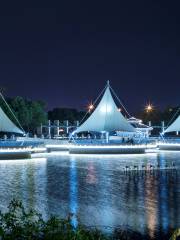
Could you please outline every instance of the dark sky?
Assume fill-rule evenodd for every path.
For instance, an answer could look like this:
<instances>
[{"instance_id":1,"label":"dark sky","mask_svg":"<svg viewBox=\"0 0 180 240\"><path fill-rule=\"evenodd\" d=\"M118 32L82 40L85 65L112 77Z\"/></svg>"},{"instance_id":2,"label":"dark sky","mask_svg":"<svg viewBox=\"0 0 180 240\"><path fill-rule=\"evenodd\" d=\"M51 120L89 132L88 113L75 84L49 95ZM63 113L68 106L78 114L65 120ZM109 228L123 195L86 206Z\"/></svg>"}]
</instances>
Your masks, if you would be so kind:
<instances>
[{"instance_id":1,"label":"dark sky","mask_svg":"<svg viewBox=\"0 0 180 240\"><path fill-rule=\"evenodd\" d=\"M45 2L36 1L36 5L29 5L15 1L10 2L6 1L7 5L0 5L0 86L6 88L5 96L14 96L19 95L34 99L40 99L47 102L49 108L66 106L68 107L83 108L87 103L96 98L109 78L110 83L129 111L133 112L143 107L146 102L150 100L158 107L164 107L168 105L176 105L180 104L180 17L178 1L152 1L148 0L140 1L94 1L85 1L81 2L75 1L59 1L55 2L51 1Z\"/></svg>"}]
</instances>

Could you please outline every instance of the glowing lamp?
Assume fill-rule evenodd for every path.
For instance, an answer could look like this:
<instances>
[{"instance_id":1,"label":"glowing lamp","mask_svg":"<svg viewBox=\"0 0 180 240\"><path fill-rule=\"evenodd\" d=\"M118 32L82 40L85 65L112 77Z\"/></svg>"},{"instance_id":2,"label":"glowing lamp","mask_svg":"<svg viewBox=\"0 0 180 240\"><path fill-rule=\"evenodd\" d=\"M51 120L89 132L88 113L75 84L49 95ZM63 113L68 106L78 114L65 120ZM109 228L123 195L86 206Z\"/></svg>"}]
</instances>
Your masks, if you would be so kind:
<instances>
[{"instance_id":1,"label":"glowing lamp","mask_svg":"<svg viewBox=\"0 0 180 240\"><path fill-rule=\"evenodd\" d=\"M145 108L146 112L148 113L154 110L152 109L154 108L152 104L149 103Z\"/></svg>"},{"instance_id":2,"label":"glowing lamp","mask_svg":"<svg viewBox=\"0 0 180 240\"><path fill-rule=\"evenodd\" d=\"M88 107L89 112L93 110L94 108L93 104L90 104Z\"/></svg>"}]
</instances>

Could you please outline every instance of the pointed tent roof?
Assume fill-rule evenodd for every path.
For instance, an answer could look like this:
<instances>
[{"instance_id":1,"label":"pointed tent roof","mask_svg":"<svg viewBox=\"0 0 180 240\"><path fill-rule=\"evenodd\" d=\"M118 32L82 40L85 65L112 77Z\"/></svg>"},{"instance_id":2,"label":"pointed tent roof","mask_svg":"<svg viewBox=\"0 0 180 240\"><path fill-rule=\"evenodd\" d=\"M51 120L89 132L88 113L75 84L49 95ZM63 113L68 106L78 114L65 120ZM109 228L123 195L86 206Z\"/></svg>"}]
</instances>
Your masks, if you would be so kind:
<instances>
[{"instance_id":1,"label":"pointed tent roof","mask_svg":"<svg viewBox=\"0 0 180 240\"><path fill-rule=\"evenodd\" d=\"M107 87L102 98L100 102L94 111L86 121L79 127L77 129L75 132L91 131L100 132L104 131L108 132L115 131L119 131L134 132L135 128L128 122L118 109L115 103L111 94L110 89L109 83L108 81Z\"/></svg>"},{"instance_id":2,"label":"pointed tent roof","mask_svg":"<svg viewBox=\"0 0 180 240\"><path fill-rule=\"evenodd\" d=\"M177 119L164 131L164 133L169 132L173 132L180 131L180 114Z\"/></svg>"},{"instance_id":3,"label":"pointed tent roof","mask_svg":"<svg viewBox=\"0 0 180 240\"><path fill-rule=\"evenodd\" d=\"M7 116L4 112L0 106L0 131L5 132L11 132L23 134L24 132L13 123Z\"/></svg>"}]
</instances>

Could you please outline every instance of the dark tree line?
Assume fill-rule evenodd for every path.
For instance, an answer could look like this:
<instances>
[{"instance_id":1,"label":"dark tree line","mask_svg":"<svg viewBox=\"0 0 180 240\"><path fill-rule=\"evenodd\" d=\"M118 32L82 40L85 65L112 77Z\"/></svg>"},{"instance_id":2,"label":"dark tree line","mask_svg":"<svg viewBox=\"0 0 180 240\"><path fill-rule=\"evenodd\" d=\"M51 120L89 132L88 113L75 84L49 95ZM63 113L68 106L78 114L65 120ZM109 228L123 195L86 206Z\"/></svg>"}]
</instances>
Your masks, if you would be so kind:
<instances>
[{"instance_id":1,"label":"dark tree line","mask_svg":"<svg viewBox=\"0 0 180 240\"><path fill-rule=\"evenodd\" d=\"M180 106L176 106L178 107L167 107L163 110L158 109L154 109L151 111L150 112L144 111L137 113L136 116L137 117L143 120L144 123L149 123L147 122L151 121L152 125L160 125L162 120L163 121L164 121L166 126L167 125L172 122L171 121L175 120L178 115L180 115Z\"/></svg>"},{"instance_id":2,"label":"dark tree line","mask_svg":"<svg viewBox=\"0 0 180 240\"><path fill-rule=\"evenodd\" d=\"M14 114L16 116L15 118L1 97L0 100L0 105L3 110L12 121L19 127L19 125L16 119L16 118L19 119L18 120L25 131L26 132L32 133L36 133L36 129L42 124L47 124L47 121L50 120L52 121L57 120L63 121L68 120L72 123L76 121L81 121L85 114L85 112L70 108L55 108L51 111L47 112L46 108L46 104L42 101L34 101L18 96L14 98L6 98L6 101Z\"/></svg>"},{"instance_id":3,"label":"dark tree line","mask_svg":"<svg viewBox=\"0 0 180 240\"><path fill-rule=\"evenodd\" d=\"M35 133L37 127L42 123L46 124L47 120L47 114L45 108L45 103L41 101L34 101L22 98L18 96L14 98L7 98L6 100L11 109L25 131ZM0 105L9 118L19 127L19 125L17 121L5 103L1 98L0 100Z\"/></svg>"},{"instance_id":4,"label":"dark tree line","mask_svg":"<svg viewBox=\"0 0 180 240\"><path fill-rule=\"evenodd\" d=\"M76 109L70 108L55 108L47 113L46 104L42 101L34 101L17 96L18 97L12 98L7 98L6 100L12 110L26 132L35 133L37 128L42 124L47 124L48 119L52 121L57 120L63 121L67 120L71 123L82 120L86 113L85 111L80 111ZM158 109L154 109L150 112L142 111L136 114L135 113L135 117L142 119L144 123L148 123L148 121L151 121L152 125L160 125L161 121L165 121L166 126L170 121L175 119L180 113L177 114L178 110L180 106L176 107L168 107L163 110ZM2 99L0 97L0 105L5 112L12 121L18 126L19 126L16 120ZM87 114L86 118L90 115Z\"/></svg>"}]
</instances>

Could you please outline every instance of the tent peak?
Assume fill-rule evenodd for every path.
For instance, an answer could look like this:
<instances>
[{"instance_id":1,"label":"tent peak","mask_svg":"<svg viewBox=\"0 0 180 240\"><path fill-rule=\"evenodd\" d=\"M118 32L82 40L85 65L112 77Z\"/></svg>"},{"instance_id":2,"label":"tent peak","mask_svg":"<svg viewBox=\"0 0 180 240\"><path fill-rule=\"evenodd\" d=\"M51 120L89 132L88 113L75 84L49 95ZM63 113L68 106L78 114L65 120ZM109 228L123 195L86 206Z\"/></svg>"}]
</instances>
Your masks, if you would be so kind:
<instances>
[{"instance_id":1,"label":"tent peak","mask_svg":"<svg viewBox=\"0 0 180 240\"><path fill-rule=\"evenodd\" d=\"M83 123L77 128L76 133L85 131L100 132L104 131L107 132L119 131L128 132L133 132L135 131L134 127L130 124L118 109L115 103L111 93L109 85L107 85L107 86L101 100L95 109L86 121ZM109 80L107 83L109 84Z\"/></svg>"},{"instance_id":2,"label":"tent peak","mask_svg":"<svg viewBox=\"0 0 180 240\"><path fill-rule=\"evenodd\" d=\"M110 80L107 80L107 87L111 86L110 85Z\"/></svg>"}]
</instances>

